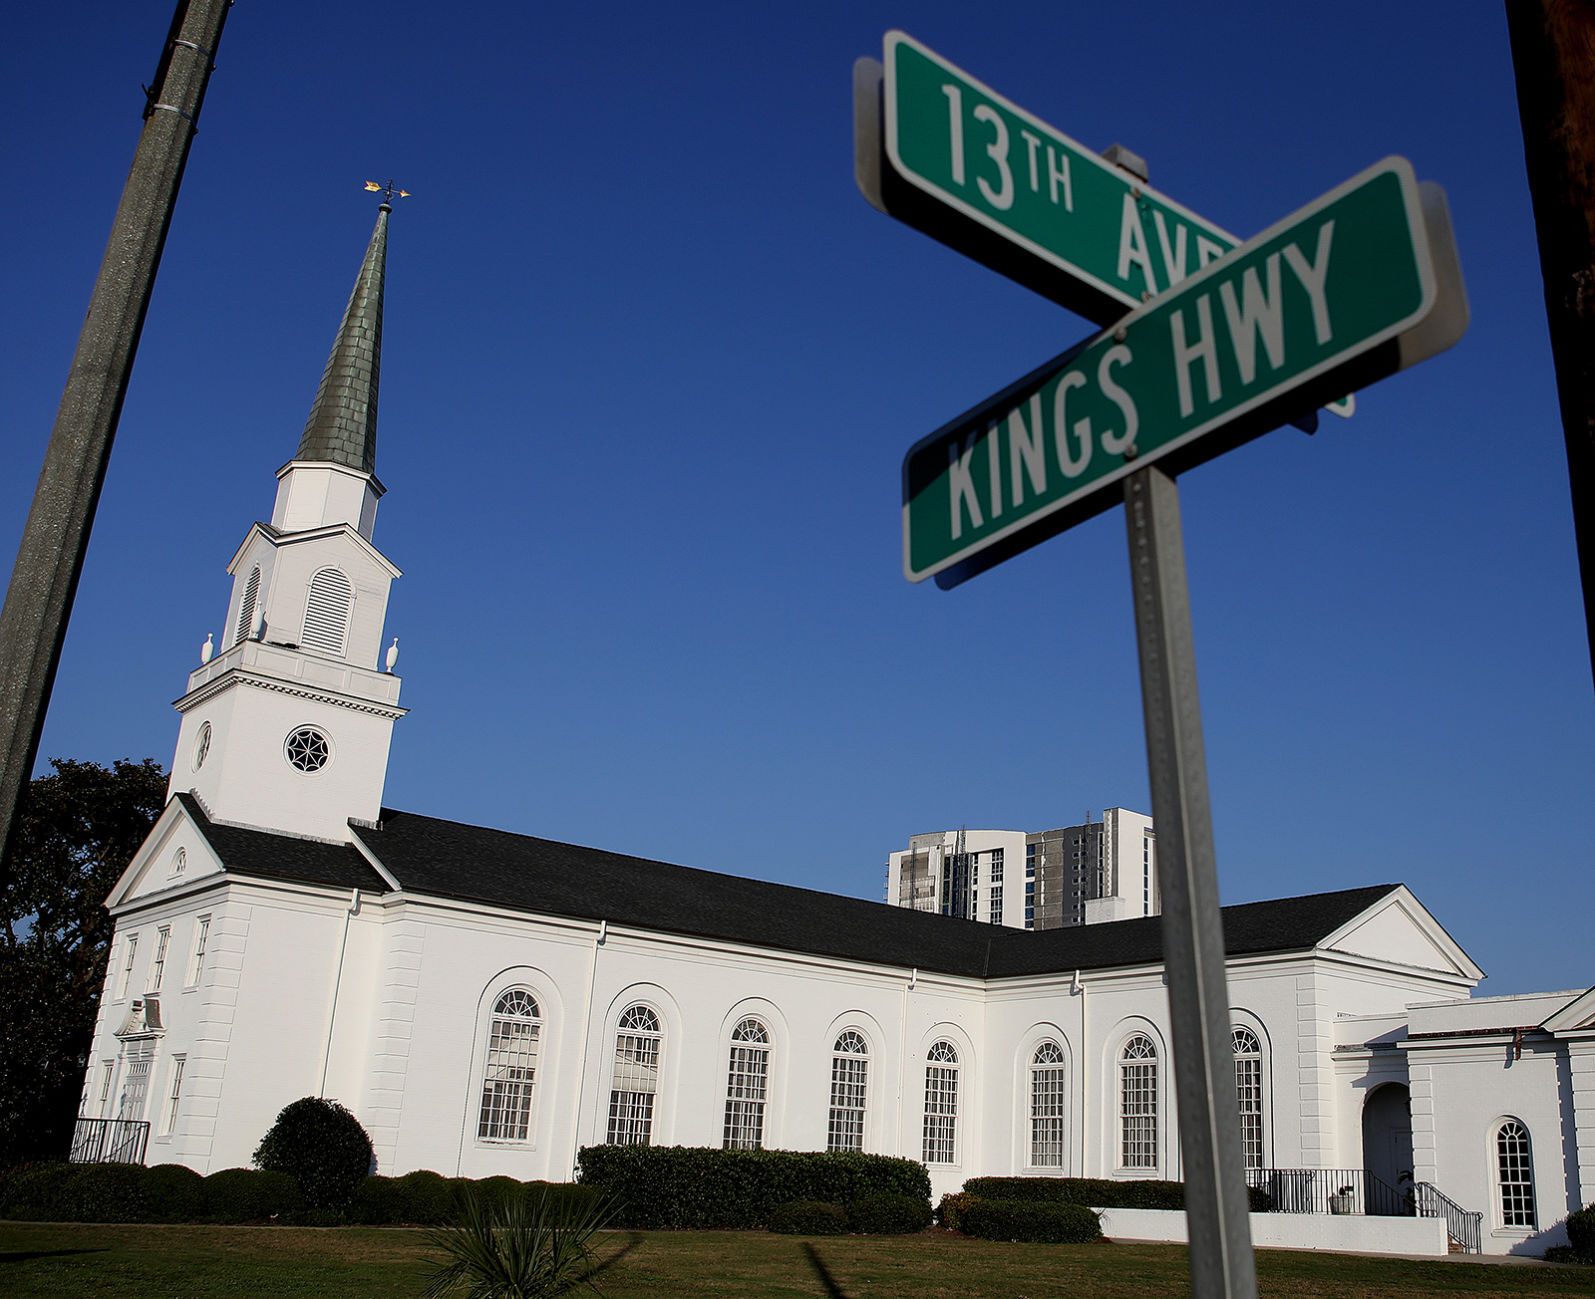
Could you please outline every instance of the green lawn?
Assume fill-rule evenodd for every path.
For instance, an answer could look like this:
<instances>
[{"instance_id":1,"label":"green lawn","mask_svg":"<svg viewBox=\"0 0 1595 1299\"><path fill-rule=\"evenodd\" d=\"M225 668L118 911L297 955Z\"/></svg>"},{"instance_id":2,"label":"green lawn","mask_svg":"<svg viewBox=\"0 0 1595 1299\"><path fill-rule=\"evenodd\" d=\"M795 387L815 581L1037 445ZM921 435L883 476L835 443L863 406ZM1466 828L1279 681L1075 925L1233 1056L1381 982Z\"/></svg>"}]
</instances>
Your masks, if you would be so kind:
<instances>
[{"instance_id":1,"label":"green lawn","mask_svg":"<svg viewBox=\"0 0 1595 1299\"><path fill-rule=\"evenodd\" d=\"M1188 1294L1185 1252L1181 1247L1143 1245L1037 1246L976 1241L938 1232L899 1238L841 1237L809 1241L760 1233L610 1233L602 1250L612 1260L602 1280L608 1299L670 1299L675 1296L769 1299L788 1296L857 1299L1120 1299ZM421 1233L400 1230L0 1224L0 1294L12 1299L40 1296L215 1296L220 1299L248 1296L418 1296L425 1273ZM1382 1299L1388 1296L1595 1296L1595 1268L1483 1266L1462 1262L1413 1262L1266 1250L1257 1257L1262 1296Z\"/></svg>"}]
</instances>

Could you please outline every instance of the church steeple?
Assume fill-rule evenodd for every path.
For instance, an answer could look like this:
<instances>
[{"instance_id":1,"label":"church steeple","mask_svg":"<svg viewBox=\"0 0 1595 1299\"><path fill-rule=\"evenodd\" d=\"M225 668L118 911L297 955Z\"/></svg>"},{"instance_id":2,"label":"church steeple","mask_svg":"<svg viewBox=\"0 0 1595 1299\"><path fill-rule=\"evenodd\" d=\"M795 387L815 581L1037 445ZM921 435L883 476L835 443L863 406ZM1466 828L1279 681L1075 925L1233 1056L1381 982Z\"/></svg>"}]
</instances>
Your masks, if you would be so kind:
<instances>
[{"instance_id":1,"label":"church steeple","mask_svg":"<svg viewBox=\"0 0 1595 1299\"><path fill-rule=\"evenodd\" d=\"M176 707L183 716L171 779L171 793L189 789L200 798L214 819L338 841L350 839L349 820L373 821L379 814L392 726L406 711L398 705L399 679L380 665L390 583L401 574L372 543L376 503L385 490L373 474L389 204L384 200L295 457L280 469L271 523L252 526L228 567L234 582L219 651L194 670Z\"/></svg>"},{"instance_id":2,"label":"church steeple","mask_svg":"<svg viewBox=\"0 0 1595 1299\"><path fill-rule=\"evenodd\" d=\"M319 386L295 459L301 462L331 462L368 474L374 474L388 221L392 207L385 201L379 208L378 218Z\"/></svg>"}]
</instances>

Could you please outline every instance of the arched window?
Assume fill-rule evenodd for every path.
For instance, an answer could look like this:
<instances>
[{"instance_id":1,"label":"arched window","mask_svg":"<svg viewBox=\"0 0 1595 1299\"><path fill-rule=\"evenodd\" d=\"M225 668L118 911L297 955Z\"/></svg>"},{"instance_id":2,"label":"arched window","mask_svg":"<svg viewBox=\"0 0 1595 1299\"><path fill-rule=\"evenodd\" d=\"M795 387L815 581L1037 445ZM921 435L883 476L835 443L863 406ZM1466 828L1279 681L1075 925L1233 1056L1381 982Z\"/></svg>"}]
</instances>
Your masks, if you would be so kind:
<instances>
[{"instance_id":1,"label":"arched window","mask_svg":"<svg viewBox=\"0 0 1595 1299\"><path fill-rule=\"evenodd\" d=\"M862 1151L865 1115L868 1060L868 1046L861 1034L851 1029L842 1032L833 1044L832 1070L827 1145L828 1151Z\"/></svg>"},{"instance_id":2,"label":"arched window","mask_svg":"<svg viewBox=\"0 0 1595 1299\"><path fill-rule=\"evenodd\" d=\"M1147 1035L1137 1033L1125 1042L1119 1058L1120 1140L1120 1167L1128 1169L1156 1169L1158 1165L1158 1058L1156 1045Z\"/></svg>"},{"instance_id":3,"label":"arched window","mask_svg":"<svg viewBox=\"0 0 1595 1299\"><path fill-rule=\"evenodd\" d=\"M1503 1227L1533 1229L1537 1226L1529 1134L1524 1124L1515 1118L1508 1118L1500 1124L1496 1133L1496 1158L1502 1222Z\"/></svg>"},{"instance_id":4,"label":"arched window","mask_svg":"<svg viewBox=\"0 0 1595 1299\"><path fill-rule=\"evenodd\" d=\"M541 1023L538 1006L530 993L517 987L501 994L494 1007L484 1071L478 1137L484 1141L524 1142L529 1139L531 1109Z\"/></svg>"},{"instance_id":5,"label":"arched window","mask_svg":"<svg viewBox=\"0 0 1595 1299\"><path fill-rule=\"evenodd\" d=\"M1236 1084L1245 1168L1260 1169L1264 1166L1262 1072L1261 1048L1258 1037L1246 1027L1234 1027L1232 1035Z\"/></svg>"},{"instance_id":6,"label":"arched window","mask_svg":"<svg viewBox=\"0 0 1595 1299\"><path fill-rule=\"evenodd\" d=\"M750 1017L740 1021L733 1032L729 1054L728 1083L722 1146L727 1149L757 1149L762 1147L768 1086L770 1043L769 1032L758 1019Z\"/></svg>"},{"instance_id":7,"label":"arched window","mask_svg":"<svg viewBox=\"0 0 1595 1299\"><path fill-rule=\"evenodd\" d=\"M302 647L342 656L345 652L346 637L353 592L349 579L338 569L329 567L316 572L310 582L300 643Z\"/></svg>"},{"instance_id":8,"label":"arched window","mask_svg":"<svg viewBox=\"0 0 1595 1299\"><path fill-rule=\"evenodd\" d=\"M620 1145L650 1145L654 1103L658 1085L661 1032L657 1015L647 1006L633 1005L623 1012L617 1028L613 1079L609 1110L607 1143Z\"/></svg>"},{"instance_id":9,"label":"arched window","mask_svg":"<svg viewBox=\"0 0 1595 1299\"><path fill-rule=\"evenodd\" d=\"M256 565L251 571L245 585L239 612L234 639L234 644L243 641L250 635L254 625L261 578L261 569Z\"/></svg>"},{"instance_id":10,"label":"arched window","mask_svg":"<svg viewBox=\"0 0 1595 1299\"><path fill-rule=\"evenodd\" d=\"M1030 1119L1031 1131L1030 1164L1037 1167L1063 1167L1065 1154L1066 1080L1065 1056L1058 1042L1049 1040L1041 1043L1035 1051L1030 1068Z\"/></svg>"},{"instance_id":11,"label":"arched window","mask_svg":"<svg viewBox=\"0 0 1595 1299\"><path fill-rule=\"evenodd\" d=\"M943 1040L935 1043L927 1053L923 1139L923 1160L928 1164L952 1164L956 1162L956 1127L958 1107L958 1055L952 1044Z\"/></svg>"}]
</instances>

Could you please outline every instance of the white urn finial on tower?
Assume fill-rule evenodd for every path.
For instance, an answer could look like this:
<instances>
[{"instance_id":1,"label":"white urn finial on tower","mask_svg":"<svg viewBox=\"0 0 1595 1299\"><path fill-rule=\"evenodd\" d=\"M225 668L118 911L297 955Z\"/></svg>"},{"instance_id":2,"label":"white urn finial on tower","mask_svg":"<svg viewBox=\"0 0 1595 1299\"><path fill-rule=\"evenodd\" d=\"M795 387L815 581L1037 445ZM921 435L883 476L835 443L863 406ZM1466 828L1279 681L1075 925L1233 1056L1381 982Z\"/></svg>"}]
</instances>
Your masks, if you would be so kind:
<instances>
[{"instance_id":1,"label":"white urn finial on tower","mask_svg":"<svg viewBox=\"0 0 1595 1299\"><path fill-rule=\"evenodd\" d=\"M385 665L387 672L392 673L396 664L399 653L397 645L399 640L395 636L392 643L386 652L385 659Z\"/></svg>"},{"instance_id":2,"label":"white urn finial on tower","mask_svg":"<svg viewBox=\"0 0 1595 1299\"><path fill-rule=\"evenodd\" d=\"M202 666L210 662L214 654L213 634L207 633L207 637L205 642L200 651L200 660Z\"/></svg>"}]
</instances>

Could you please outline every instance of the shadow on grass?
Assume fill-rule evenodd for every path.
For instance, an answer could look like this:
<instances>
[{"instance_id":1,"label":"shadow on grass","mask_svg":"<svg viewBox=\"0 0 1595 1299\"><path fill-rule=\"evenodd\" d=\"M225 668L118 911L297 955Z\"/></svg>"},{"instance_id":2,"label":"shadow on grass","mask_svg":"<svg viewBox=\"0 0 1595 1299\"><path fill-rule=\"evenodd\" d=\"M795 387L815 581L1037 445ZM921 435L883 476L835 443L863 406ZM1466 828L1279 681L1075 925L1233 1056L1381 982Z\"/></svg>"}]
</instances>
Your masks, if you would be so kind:
<instances>
[{"instance_id":1,"label":"shadow on grass","mask_svg":"<svg viewBox=\"0 0 1595 1299\"><path fill-rule=\"evenodd\" d=\"M591 1281L619 1263L642 1243L644 1237L638 1232L629 1232L625 1245L606 1257L587 1274L586 1280Z\"/></svg>"},{"instance_id":2,"label":"shadow on grass","mask_svg":"<svg viewBox=\"0 0 1595 1299\"><path fill-rule=\"evenodd\" d=\"M814 1271L824 1288L825 1294L831 1299L849 1299L845 1291L839 1286L822 1259L818 1251L812 1243L805 1241L802 1247Z\"/></svg>"},{"instance_id":3,"label":"shadow on grass","mask_svg":"<svg viewBox=\"0 0 1595 1299\"><path fill-rule=\"evenodd\" d=\"M107 1247L94 1247L92 1248L8 1252L0 1253L0 1265L11 1263L20 1263L47 1258L67 1257L94 1253L107 1252Z\"/></svg>"}]
</instances>

